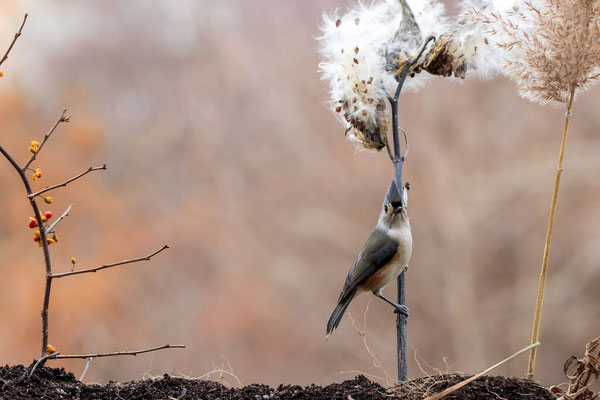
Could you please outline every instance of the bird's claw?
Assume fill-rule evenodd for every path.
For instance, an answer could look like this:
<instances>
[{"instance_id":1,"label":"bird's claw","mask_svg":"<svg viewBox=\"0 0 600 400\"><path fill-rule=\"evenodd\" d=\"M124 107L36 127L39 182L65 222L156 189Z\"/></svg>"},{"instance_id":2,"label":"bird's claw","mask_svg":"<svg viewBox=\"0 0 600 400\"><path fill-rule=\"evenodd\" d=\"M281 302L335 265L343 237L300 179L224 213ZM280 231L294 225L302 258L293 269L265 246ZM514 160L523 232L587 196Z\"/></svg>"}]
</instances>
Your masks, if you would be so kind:
<instances>
[{"instance_id":1,"label":"bird's claw","mask_svg":"<svg viewBox=\"0 0 600 400\"><path fill-rule=\"evenodd\" d=\"M395 309L394 308L394 313L399 313L407 317L409 316L409 311L407 307L403 305L397 305Z\"/></svg>"}]
</instances>

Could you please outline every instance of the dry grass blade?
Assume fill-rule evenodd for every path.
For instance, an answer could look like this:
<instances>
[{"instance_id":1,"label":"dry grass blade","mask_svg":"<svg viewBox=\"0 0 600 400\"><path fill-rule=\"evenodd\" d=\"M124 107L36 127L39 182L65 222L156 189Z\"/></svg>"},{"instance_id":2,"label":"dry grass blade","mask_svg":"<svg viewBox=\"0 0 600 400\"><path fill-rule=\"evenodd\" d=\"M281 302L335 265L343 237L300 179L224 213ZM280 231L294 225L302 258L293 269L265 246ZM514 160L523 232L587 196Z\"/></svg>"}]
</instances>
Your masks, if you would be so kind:
<instances>
[{"instance_id":1,"label":"dry grass blade","mask_svg":"<svg viewBox=\"0 0 600 400\"><path fill-rule=\"evenodd\" d=\"M360 330L349 312L348 317L358 335L362 338L363 345L367 352L371 360L374 367L382 371L385 377L383 378L388 386L390 386L395 383L394 379L390 375L384 367L374 351L369 345L367 341L366 335L367 321L367 315L371 301L370 299L366 307L365 311L363 315L363 324L364 330ZM361 374L365 374L362 371ZM378 377L376 378L382 379Z\"/></svg>"},{"instance_id":2,"label":"dry grass blade","mask_svg":"<svg viewBox=\"0 0 600 400\"><path fill-rule=\"evenodd\" d=\"M479 373L475 375L470 378L456 384L439 393L437 393L426 398L425 400L438 400L459 389L501 365L526 352L540 345L538 341L537 343L528 346L496 364Z\"/></svg>"},{"instance_id":3,"label":"dry grass blade","mask_svg":"<svg viewBox=\"0 0 600 400\"><path fill-rule=\"evenodd\" d=\"M569 385L566 391L558 386L552 386L551 391L555 394L560 395L562 399L575 400L592 400L600 397L600 393L593 390L589 387L600 378L600 336L586 345L586 350L583 358L579 359L575 356L571 356L565 361L564 368L564 372L569 380Z\"/></svg>"}]
</instances>

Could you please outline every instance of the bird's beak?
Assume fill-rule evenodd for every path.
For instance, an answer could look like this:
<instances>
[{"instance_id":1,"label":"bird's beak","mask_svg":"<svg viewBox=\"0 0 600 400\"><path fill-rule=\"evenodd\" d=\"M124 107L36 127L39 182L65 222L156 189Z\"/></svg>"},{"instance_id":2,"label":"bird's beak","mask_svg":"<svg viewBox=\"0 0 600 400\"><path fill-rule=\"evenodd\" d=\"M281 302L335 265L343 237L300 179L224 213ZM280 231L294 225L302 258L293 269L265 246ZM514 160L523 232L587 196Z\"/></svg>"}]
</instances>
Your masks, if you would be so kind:
<instances>
[{"instance_id":1,"label":"bird's beak","mask_svg":"<svg viewBox=\"0 0 600 400\"><path fill-rule=\"evenodd\" d=\"M402 210L402 206L399 206L394 209L394 213L396 213L396 214L401 212Z\"/></svg>"}]
</instances>

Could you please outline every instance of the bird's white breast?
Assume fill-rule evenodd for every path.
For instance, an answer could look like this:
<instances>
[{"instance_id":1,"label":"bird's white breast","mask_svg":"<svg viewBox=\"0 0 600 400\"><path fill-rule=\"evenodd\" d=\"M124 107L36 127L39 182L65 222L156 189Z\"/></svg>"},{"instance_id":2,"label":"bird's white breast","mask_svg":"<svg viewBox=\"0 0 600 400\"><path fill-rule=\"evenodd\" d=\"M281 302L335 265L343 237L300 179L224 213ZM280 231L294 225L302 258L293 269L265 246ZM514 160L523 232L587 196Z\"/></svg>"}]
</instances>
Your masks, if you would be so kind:
<instances>
[{"instance_id":1,"label":"bird's white breast","mask_svg":"<svg viewBox=\"0 0 600 400\"><path fill-rule=\"evenodd\" d=\"M388 230L387 233L391 238L398 241L399 245L396 253L388 263L367 279L360 289L363 291L371 291L379 289L396 279L400 274L408 263L412 252L412 237L410 227L402 226L403 227Z\"/></svg>"}]
</instances>

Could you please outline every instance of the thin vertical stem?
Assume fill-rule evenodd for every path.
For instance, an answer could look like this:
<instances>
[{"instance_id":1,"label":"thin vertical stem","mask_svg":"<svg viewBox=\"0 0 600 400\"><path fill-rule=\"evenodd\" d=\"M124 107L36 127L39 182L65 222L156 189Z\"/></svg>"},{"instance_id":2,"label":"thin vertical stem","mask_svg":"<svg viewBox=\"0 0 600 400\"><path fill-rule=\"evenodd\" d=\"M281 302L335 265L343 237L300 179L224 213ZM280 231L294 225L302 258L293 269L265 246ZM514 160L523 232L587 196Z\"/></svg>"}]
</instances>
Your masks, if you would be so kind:
<instances>
[{"instance_id":1,"label":"thin vertical stem","mask_svg":"<svg viewBox=\"0 0 600 400\"><path fill-rule=\"evenodd\" d=\"M397 354L398 366L398 381L403 382L407 381L407 358L406 354L407 340L407 329L406 316L400 313L397 313L397 348L398 356ZM405 290L405 270L397 277L398 289L398 304L402 305L406 305Z\"/></svg>"},{"instance_id":2,"label":"thin vertical stem","mask_svg":"<svg viewBox=\"0 0 600 400\"><path fill-rule=\"evenodd\" d=\"M398 103L396 99L391 103L392 121L392 127L394 155L394 163L399 159L400 155L399 133L398 114Z\"/></svg>"},{"instance_id":3,"label":"thin vertical stem","mask_svg":"<svg viewBox=\"0 0 600 400\"><path fill-rule=\"evenodd\" d=\"M549 256L558 199L559 188L563 169L563 163L568 133L570 124L575 88L573 87L570 92L569 96L561 145L559 155L551 206L546 236L545 246L539 282L532 334L532 344L538 342L545 285L546 281ZM532 348L530 351L528 366L527 379L533 379L537 348Z\"/></svg>"}]
</instances>

